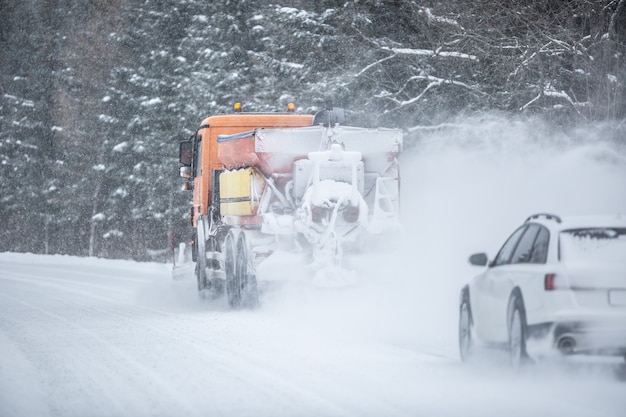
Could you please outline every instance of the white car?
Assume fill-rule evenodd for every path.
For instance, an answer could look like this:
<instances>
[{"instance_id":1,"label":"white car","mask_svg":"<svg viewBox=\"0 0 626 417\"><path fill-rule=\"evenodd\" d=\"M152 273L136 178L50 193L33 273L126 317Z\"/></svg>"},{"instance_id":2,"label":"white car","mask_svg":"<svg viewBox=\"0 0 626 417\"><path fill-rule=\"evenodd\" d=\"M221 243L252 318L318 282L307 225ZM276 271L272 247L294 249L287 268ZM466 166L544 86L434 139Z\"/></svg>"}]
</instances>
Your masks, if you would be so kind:
<instances>
[{"instance_id":1,"label":"white car","mask_svg":"<svg viewBox=\"0 0 626 417\"><path fill-rule=\"evenodd\" d=\"M461 290L460 300L459 341L461 359L465 361L470 357L477 343L502 347L509 351L511 363L515 368L530 359L527 347L532 339L549 343L549 351L565 354L586 354L620 356L626 360L626 216L594 216L562 217L543 213L530 216L507 240L491 263L485 253L473 254L469 260L472 265L488 267Z\"/></svg>"}]
</instances>

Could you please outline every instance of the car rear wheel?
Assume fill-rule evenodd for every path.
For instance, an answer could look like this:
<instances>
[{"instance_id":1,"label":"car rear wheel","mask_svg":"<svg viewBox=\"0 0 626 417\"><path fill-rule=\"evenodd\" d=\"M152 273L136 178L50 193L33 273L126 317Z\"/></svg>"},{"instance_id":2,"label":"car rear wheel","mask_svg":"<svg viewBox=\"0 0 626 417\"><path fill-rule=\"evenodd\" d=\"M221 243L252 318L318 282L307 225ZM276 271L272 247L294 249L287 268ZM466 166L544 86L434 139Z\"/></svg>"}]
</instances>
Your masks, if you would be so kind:
<instances>
[{"instance_id":1,"label":"car rear wheel","mask_svg":"<svg viewBox=\"0 0 626 417\"><path fill-rule=\"evenodd\" d=\"M469 298L466 291L464 293L461 300L459 315L459 350L461 361L466 362L470 357L474 347L474 343L472 334L473 330L473 325L470 305L469 302Z\"/></svg>"},{"instance_id":2,"label":"car rear wheel","mask_svg":"<svg viewBox=\"0 0 626 417\"><path fill-rule=\"evenodd\" d=\"M523 304L519 296L513 296L509 305L509 344L508 342L511 367L515 369L519 368L527 359L526 345L527 335L527 329Z\"/></svg>"}]
</instances>

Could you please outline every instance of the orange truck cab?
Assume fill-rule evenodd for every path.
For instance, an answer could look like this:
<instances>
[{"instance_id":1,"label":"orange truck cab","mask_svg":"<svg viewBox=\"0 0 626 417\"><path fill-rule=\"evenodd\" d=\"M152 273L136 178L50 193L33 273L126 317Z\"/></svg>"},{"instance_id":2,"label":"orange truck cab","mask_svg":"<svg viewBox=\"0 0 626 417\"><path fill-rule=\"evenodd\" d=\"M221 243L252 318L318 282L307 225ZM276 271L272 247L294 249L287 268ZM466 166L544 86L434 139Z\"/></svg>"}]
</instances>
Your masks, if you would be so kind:
<instances>
[{"instance_id":1,"label":"orange truck cab","mask_svg":"<svg viewBox=\"0 0 626 417\"><path fill-rule=\"evenodd\" d=\"M195 134L187 142L181 142L180 149L181 175L189 180L185 188L193 190L193 200L191 220L193 227L197 227L198 218L203 215L208 215L210 207L219 208L219 193L215 192L219 186L219 174L223 169L223 165L218 156L218 136L227 135L263 128L285 128L311 126L314 116L306 114L282 113L236 113L211 116L205 119Z\"/></svg>"}]
</instances>

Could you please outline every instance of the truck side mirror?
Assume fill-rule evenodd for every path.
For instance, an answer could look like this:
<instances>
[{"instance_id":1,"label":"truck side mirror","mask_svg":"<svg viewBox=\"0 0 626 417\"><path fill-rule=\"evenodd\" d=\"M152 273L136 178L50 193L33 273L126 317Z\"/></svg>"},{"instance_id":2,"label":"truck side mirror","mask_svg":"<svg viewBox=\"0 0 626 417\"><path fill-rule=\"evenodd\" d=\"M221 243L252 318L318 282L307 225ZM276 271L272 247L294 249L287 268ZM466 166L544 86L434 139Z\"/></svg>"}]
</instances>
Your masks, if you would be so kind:
<instances>
[{"instance_id":1,"label":"truck side mirror","mask_svg":"<svg viewBox=\"0 0 626 417\"><path fill-rule=\"evenodd\" d=\"M191 167L187 166L182 166L184 167L180 167L179 172L180 177L184 178L189 179L192 177L191 172Z\"/></svg>"},{"instance_id":2,"label":"truck side mirror","mask_svg":"<svg viewBox=\"0 0 626 417\"><path fill-rule=\"evenodd\" d=\"M180 142L179 149L179 162L186 167L190 167L192 163L193 153L193 144L190 140ZM182 177L182 171L181 174Z\"/></svg>"}]
</instances>

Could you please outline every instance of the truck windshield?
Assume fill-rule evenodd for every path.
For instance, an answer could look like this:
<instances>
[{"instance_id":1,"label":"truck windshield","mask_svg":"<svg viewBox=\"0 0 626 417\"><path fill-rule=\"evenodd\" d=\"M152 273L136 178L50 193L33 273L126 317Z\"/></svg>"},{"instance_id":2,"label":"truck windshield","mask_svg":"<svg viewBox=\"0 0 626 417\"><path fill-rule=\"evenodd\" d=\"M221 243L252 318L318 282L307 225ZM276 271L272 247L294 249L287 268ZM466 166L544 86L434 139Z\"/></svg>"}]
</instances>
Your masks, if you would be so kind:
<instances>
[{"instance_id":1,"label":"truck windshield","mask_svg":"<svg viewBox=\"0 0 626 417\"><path fill-rule=\"evenodd\" d=\"M582 229L564 230L560 235L560 257L562 261L586 262L590 261L597 262L626 263L626 228L586 228Z\"/></svg>"}]
</instances>

